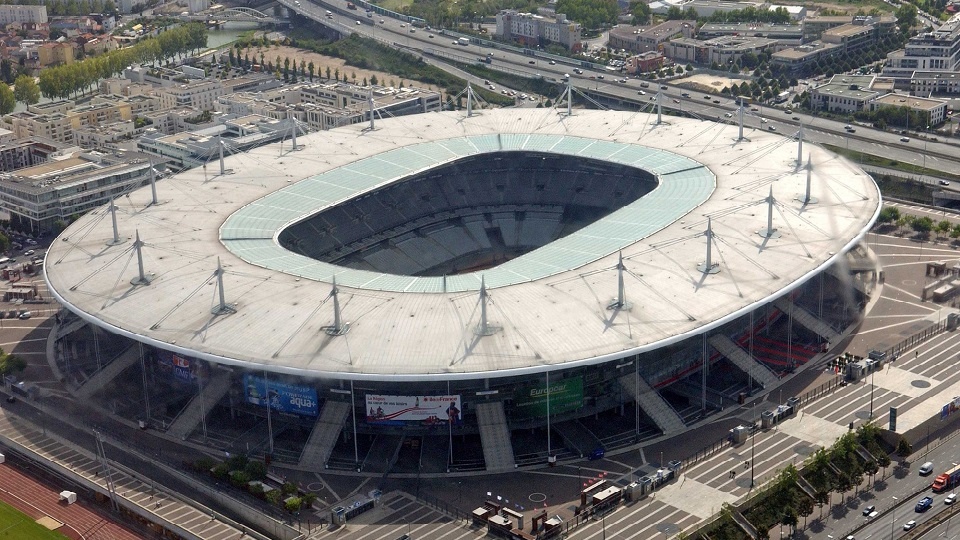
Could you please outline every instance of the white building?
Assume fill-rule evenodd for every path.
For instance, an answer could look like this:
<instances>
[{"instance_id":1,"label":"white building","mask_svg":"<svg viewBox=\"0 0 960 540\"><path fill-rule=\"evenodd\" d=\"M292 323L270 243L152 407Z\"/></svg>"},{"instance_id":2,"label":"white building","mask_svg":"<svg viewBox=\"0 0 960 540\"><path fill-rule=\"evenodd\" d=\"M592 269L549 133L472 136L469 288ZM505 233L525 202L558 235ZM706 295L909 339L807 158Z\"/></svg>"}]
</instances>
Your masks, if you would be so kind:
<instances>
[{"instance_id":1,"label":"white building","mask_svg":"<svg viewBox=\"0 0 960 540\"><path fill-rule=\"evenodd\" d=\"M811 98L811 108L826 110L830 112L852 113L864 110L869 102L880 96L880 92L872 89L875 78L875 75L836 75L827 83L813 89L810 94Z\"/></svg>"},{"instance_id":2,"label":"white building","mask_svg":"<svg viewBox=\"0 0 960 540\"><path fill-rule=\"evenodd\" d=\"M45 5L15 5L0 5L0 25L5 25L13 23L33 23L42 24L48 22L47 9Z\"/></svg>"},{"instance_id":3,"label":"white building","mask_svg":"<svg viewBox=\"0 0 960 540\"><path fill-rule=\"evenodd\" d=\"M57 221L68 221L72 216L81 215L92 209L106 204L109 200L148 183L150 178L150 161L141 154L112 155L95 152L76 152L71 155L10 173L0 174L0 208L9 213L12 226L18 229L38 232L52 229Z\"/></svg>"},{"instance_id":4,"label":"white building","mask_svg":"<svg viewBox=\"0 0 960 540\"><path fill-rule=\"evenodd\" d=\"M894 78L897 82L897 87L923 94L934 93L959 93L960 89L953 78L960 70L960 14L957 14L936 30L920 34L910 38L904 49L892 52L887 55L888 62L883 70L883 75Z\"/></svg>"},{"instance_id":5,"label":"white building","mask_svg":"<svg viewBox=\"0 0 960 540\"><path fill-rule=\"evenodd\" d=\"M906 107L914 111L929 115L927 121L929 126L935 126L943 123L946 118L947 103L946 100L924 98L901 94L891 93L875 98L869 102L868 107L869 111L875 111L883 107Z\"/></svg>"},{"instance_id":6,"label":"white building","mask_svg":"<svg viewBox=\"0 0 960 540\"><path fill-rule=\"evenodd\" d=\"M198 110L215 110L217 99L224 94L224 88L219 80L196 80L173 86L163 87L158 90L161 108L191 107Z\"/></svg>"}]
</instances>

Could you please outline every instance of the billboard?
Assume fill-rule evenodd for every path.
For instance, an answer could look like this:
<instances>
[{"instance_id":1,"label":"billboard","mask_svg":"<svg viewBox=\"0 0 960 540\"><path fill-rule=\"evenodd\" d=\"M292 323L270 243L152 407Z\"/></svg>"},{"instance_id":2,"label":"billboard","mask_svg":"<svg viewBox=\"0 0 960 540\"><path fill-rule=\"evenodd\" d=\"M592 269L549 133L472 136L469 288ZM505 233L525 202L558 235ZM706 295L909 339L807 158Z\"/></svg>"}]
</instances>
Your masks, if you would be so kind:
<instances>
[{"instance_id":1,"label":"billboard","mask_svg":"<svg viewBox=\"0 0 960 540\"><path fill-rule=\"evenodd\" d=\"M295 385L273 380L268 381L263 377L247 373L243 379L245 401L251 404L265 406L269 397L269 405L271 409L282 412L307 416L318 416L318 397L314 387Z\"/></svg>"},{"instance_id":2,"label":"billboard","mask_svg":"<svg viewBox=\"0 0 960 540\"><path fill-rule=\"evenodd\" d=\"M401 425L405 423L418 423L428 425L446 424L459 425L462 421L462 407L460 395L418 396L395 396L367 394L365 398L367 414L366 419L369 424L390 425Z\"/></svg>"},{"instance_id":3,"label":"billboard","mask_svg":"<svg viewBox=\"0 0 960 540\"><path fill-rule=\"evenodd\" d=\"M583 380L581 376L562 379L551 383L548 393L546 385L528 386L517 388L514 393L514 410L520 417L545 417L547 413L547 398L549 394L550 414L553 415L573 411L583 406Z\"/></svg>"},{"instance_id":4,"label":"billboard","mask_svg":"<svg viewBox=\"0 0 960 540\"><path fill-rule=\"evenodd\" d=\"M206 375L206 363L193 358L187 357L169 351L157 350L157 363L160 373L167 376L172 381L187 384L197 384L197 378Z\"/></svg>"}]
</instances>

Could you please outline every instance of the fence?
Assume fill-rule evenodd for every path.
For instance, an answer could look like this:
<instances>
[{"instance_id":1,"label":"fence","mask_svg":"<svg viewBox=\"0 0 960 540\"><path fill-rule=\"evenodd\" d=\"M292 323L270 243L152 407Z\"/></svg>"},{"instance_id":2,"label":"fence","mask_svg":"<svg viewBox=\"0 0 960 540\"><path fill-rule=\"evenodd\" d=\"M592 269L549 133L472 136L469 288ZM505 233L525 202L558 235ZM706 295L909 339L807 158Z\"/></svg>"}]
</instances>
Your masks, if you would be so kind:
<instances>
[{"instance_id":1,"label":"fence","mask_svg":"<svg viewBox=\"0 0 960 540\"><path fill-rule=\"evenodd\" d=\"M884 351L893 362L903 351L919 345L943 332L947 329L947 320L943 320L924 330L906 338L897 344L889 348Z\"/></svg>"}]
</instances>

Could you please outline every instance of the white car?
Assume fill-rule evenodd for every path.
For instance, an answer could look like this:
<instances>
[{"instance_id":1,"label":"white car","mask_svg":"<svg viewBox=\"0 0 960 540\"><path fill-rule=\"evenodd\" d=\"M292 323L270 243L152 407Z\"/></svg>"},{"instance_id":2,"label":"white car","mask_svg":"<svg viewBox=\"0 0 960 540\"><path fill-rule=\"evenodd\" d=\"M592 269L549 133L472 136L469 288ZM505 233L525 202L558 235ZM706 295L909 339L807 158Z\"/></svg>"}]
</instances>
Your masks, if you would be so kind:
<instances>
[{"instance_id":1,"label":"white car","mask_svg":"<svg viewBox=\"0 0 960 540\"><path fill-rule=\"evenodd\" d=\"M903 525L903 530L907 531L913 529L916 525L917 524L916 520L910 520Z\"/></svg>"},{"instance_id":2,"label":"white car","mask_svg":"<svg viewBox=\"0 0 960 540\"><path fill-rule=\"evenodd\" d=\"M24 320L28 319L32 317L32 313L29 311L23 311L25 312L21 312L18 316L19 319Z\"/></svg>"},{"instance_id":3,"label":"white car","mask_svg":"<svg viewBox=\"0 0 960 540\"><path fill-rule=\"evenodd\" d=\"M31 249L24 252L24 255L29 256L34 255L35 251Z\"/></svg>"},{"instance_id":4,"label":"white car","mask_svg":"<svg viewBox=\"0 0 960 540\"><path fill-rule=\"evenodd\" d=\"M727 118L731 118L732 116L732 114L728 112L723 115Z\"/></svg>"},{"instance_id":5,"label":"white car","mask_svg":"<svg viewBox=\"0 0 960 540\"><path fill-rule=\"evenodd\" d=\"M956 501L957 495L956 493L950 493L944 500L944 504L947 505L951 505Z\"/></svg>"}]
</instances>

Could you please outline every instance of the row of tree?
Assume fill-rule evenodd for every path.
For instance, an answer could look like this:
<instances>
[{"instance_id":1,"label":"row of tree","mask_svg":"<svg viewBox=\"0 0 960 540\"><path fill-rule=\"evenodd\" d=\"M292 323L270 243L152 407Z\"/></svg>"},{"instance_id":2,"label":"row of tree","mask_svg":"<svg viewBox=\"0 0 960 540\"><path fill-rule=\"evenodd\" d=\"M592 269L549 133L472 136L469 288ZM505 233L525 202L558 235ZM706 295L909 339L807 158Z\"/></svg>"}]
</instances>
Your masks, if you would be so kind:
<instances>
[{"instance_id":1,"label":"row of tree","mask_svg":"<svg viewBox=\"0 0 960 540\"><path fill-rule=\"evenodd\" d=\"M28 106L37 103L40 98L40 90L33 77L26 75L20 75L15 80L15 88L11 90L7 84L0 82L0 115L6 115L13 111L17 102L21 102Z\"/></svg>"},{"instance_id":2,"label":"row of tree","mask_svg":"<svg viewBox=\"0 0 960 540\"><path fill-rule=\"evenodd\" d=\"M49 16L68 16L85 15L91 13L99 13L114 14L118 13L116 3L112 0L0 0L0 5L8 4L23 5L47 5L47 11Z\"/></svg>"},{"instance_id":3,"label":"row of tree","mask_svg":"<svg viewBox=\"0 0 960 540\"><path fill-rule=\"evenodd\" d=\"M895 225L902 235L904 229L910 229L923 239L929 238L930 233L935 233L937 238L944 239L949 236L953 240L960 239L960 224L954 224L945 219L938 222L927 216L920 217L913 215L903 214L895 207L884 207L878 217L878 225Z\"/></svg>"},{"instance_id":4,"label":"row of tree","mask_svg":"<svg viewBox=\"0 0 960 540\"><path fill-rule=\"evenodd\" d=\"M39 79L39 88L45 97L63 99L77 94L95 84L100 80L120 73L130 65L152 62L156 63L177 55L183 56L206 47L207 39L207 30L202 23L191 23L164 31L156 37L146 39L133 46L109 52L102 55L71 64L48 68L41 71Z\"/></svg>"},{"instance_id":5,"label":"row of tree","mask_svg":"<svg viewBox=\"0 0 960 540\"><path fill-rule=\"evenodd\" d=\"M892 461L882 446L879 427L873 424L864 424L854 432L849 432L840 437L831 447L819 449L805 464L800 472L792 464L779 471L776 478L755 495L759 502L745 510L743 514L758 530L761 538L766 538L769 530L779 524L796 529L802 516L806 527L806 518L812 514L816 504L820 507L821 519L824 506L830 504L833 492L842 495L852 490L858 490L866 477L874 477L877 473L891 465ZM732 519L733 508L725 505L719 527L710 532L710 537L719 540L743 537L743 533ZM901 438L894 452L902 458L909 456L912 450L906 440ZM802 477L813 489L812 497L798 485ZM865 455L859 449L866 449Z\"/></svg>"}]
</instances>

